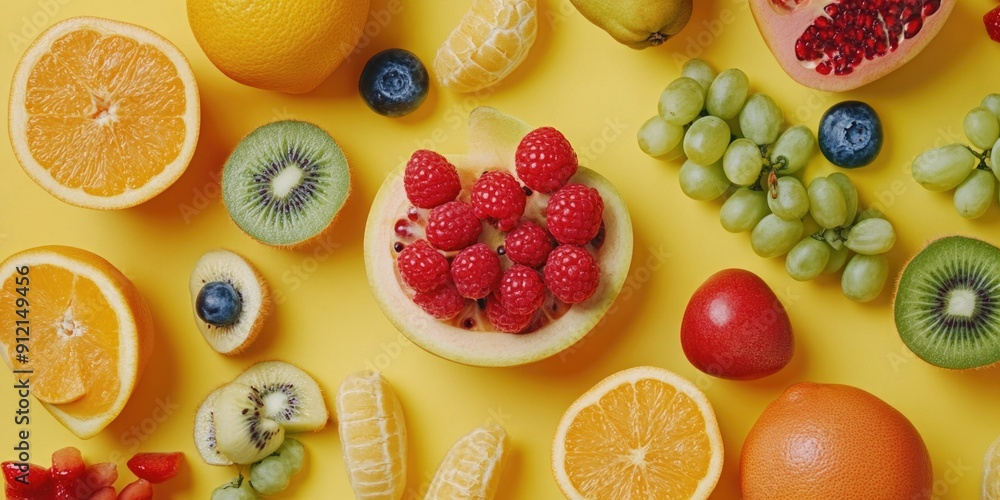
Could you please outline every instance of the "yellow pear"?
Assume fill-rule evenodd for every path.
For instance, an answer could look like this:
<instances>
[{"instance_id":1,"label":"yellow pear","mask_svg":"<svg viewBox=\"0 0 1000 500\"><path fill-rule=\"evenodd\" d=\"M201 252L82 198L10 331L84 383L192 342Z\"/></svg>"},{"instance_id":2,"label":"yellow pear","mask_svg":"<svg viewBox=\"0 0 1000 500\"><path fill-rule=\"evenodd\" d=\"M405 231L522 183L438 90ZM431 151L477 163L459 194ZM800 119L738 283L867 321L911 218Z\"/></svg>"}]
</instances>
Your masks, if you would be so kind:
<instances>
[{"instance_id":1,"label":"yellow pear","mask_svg":"<svg viewBox=\"0 0 1000 500\"><path fill-rule=\"evenodd\" d=\"M571 0L572 4L591 22L608 32L614 39L634 49L641 49L662 44L671 36L676 34L687 24L692 12L692 0Z\"/></svg>"}]
</instances>

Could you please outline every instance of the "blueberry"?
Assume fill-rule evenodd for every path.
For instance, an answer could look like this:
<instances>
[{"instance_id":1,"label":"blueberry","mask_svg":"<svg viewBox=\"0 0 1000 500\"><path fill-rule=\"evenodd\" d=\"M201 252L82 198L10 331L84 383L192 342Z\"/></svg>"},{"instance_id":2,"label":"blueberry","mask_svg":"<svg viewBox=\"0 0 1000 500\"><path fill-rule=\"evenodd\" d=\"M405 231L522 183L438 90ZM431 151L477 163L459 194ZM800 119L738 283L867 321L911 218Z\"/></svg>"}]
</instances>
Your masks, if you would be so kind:
<instances>
[{"instance_id":1,"label":"blueberry","mask_svg":"<svg viewBox=\"0 0 1000 500\"><path fill-rule=\"evenodd\" d=\"M359 87L362 98L369 107L378 114L393 117L399 117L410 113L419 107L426 98L429 87L428 73L422 62L412 53L403 49L394 48L382 51L367 61L360 78Z\"/></svg>"},{"instance_id":2,"label":"blueberry","mask_svg":"<svg viewBox=\"0 0 1000 500\"><path fill-rule=\"evenodd\" d=\"M883 141L883 133L880 119L874 110L868 104L857 101L846 101L834 105L823 114L820 123L818 137L819 147L823 154L831 163L843 168L856 168L868 165L879 155Z\"/></svg>"},{"instance_id":3,"label":"blueberry","mask_svg":"<svg viewBox=\"0 0 1000 500\"><path fill-rule=\"evenodd\" d=\"M216 281L205 284L198 294L196 301L196 312L199 318L211 325L219 327L229 326L236 322L241 312L241 297L232 285L226 282Z\"/></svg>"}]
</instances>

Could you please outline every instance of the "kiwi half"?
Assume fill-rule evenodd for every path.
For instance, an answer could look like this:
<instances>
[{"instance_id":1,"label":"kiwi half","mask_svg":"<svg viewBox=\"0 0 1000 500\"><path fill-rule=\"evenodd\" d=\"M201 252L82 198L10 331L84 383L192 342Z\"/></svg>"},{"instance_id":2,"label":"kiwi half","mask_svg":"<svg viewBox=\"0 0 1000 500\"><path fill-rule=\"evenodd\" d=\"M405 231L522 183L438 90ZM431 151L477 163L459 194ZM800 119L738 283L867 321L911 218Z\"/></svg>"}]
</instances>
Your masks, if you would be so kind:
<instances>
[{"instance_id":1,"label":"kiwi half","mask_svg":"<svg viewBox=\"0 0 1000 500\"><path fill-rule=\"evenodd\" d=\"M325 427L329 419L329 414L321 391L315 380L303 370L289 363L282 361L263 361L252 366L233 381L237 384L243 384L252 388L264 402L264 415L278 423L289 432L317 431Z\"/></svg>"},{"instance_id":2,"label":"kiwi half","mask_svg":"<svg viewBox=\"0 0 1000 500\"><path fill-rule=\"evenodd\" d=\"M1000 361L1000 249L980 240L962 236L951 236L932 241L905 266L898 283L893 305L896 327L903 341L917 356L934 365L950 369L963 369L981 367Z\"/></svg>"},{"instance_id":3,"label":"kiwi half","mask_svg":"<svg viewBox=\"0 0 1000 500\"><path fill-rule=\"evenodd\" d=\"M216 396L214 408L212 414L218 451L225 457L237 464L250 464L260 460L277 450L283 442L285 430L278 422L269 416L274 410L274 400L253 387L236 382L225 385Z\"/></svg>"},{"instance_id":4,"label":"kiwi half","mask_svg":"<svg viewBox=\"0 0 1000 500\"><path fill-rule=\"evenodd\" d=\"M216 399L222 391L221 387L208 395L199 407L195 415L194 430L194 439L196 448L204 461L210 465L226 466L234 463L219 451L216 442L215 426L213 422Z\"/></svg>"},{"instance_id":5,"label":"kiwi half","mask_svg":"<svg viewBox=\"0 0 1000 500\"><path fill-rule=\"evenodd\" d=\"M260 242L275 246L295 246L303 244L320 234L331 225L347 198L350 190L350 174L346 158L339 146L324 130L308 122L286 120L263 125L243 138L224 165L222 177L223 201L232 219L243 231Z\"/></svg>"},{"instance_id":6,"label":"kiwi half","mask_svg":"<svg viewBox=\"0 0 1000 500\"><path fill-rule=\"evenodd\" d=\"M232 251L224 250L215 250L206 253L196 263L189 280L189 286L196 325L205 339L213 349L222 354L233 355L241 353L256 339L273 308L268 288L262 276L246 259ZM226 321L203 315L206 289L223 286L235 293L235 315Z\"/></svg>"}]
</instances>

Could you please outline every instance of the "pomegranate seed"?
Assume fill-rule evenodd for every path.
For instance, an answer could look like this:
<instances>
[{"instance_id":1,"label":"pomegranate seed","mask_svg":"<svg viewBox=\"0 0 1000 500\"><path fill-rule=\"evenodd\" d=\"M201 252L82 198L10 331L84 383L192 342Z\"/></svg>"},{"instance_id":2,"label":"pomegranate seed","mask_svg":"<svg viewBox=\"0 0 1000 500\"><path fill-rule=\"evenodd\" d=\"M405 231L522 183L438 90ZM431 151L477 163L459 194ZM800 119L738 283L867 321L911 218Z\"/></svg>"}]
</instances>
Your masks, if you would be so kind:
<instances>
[{"instance_id":1,"label":"pomegranate seed","mask_svg":"<svg viewBox=\"0 0 1000 500\"><path fill-rule=\"evenodd\" d=\"M401 236L409 236L410 234L409 227L409 223L403 219L399 219L395 224L394 229L395 233Z\"/></svg>"},{"instance_id":2,"label":"pomegranate seed","mask_svg":"<svg viewBox=\"0 0 1000 500\"><path fill-rule=\"evenodd\" d=\"M407 212L407 216L409 220L413 221L417 221L419 219L419 215L418 210L416 207L410 207Z\"/></svg>"}]
</instances>

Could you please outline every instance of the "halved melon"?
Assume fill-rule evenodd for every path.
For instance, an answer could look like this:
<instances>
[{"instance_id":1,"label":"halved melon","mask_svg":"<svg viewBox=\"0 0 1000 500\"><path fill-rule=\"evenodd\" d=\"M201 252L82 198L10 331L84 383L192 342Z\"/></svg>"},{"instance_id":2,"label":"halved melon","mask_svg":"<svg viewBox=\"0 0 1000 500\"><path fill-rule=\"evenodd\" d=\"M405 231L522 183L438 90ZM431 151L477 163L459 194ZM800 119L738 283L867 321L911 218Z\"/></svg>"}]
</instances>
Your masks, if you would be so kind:
<instances>
[{"instance_id":1,"label":"halved melon","mask_svg":"<svg viewBox=\"0 0 1000 500\"><path fill-rule=\"evenodd\" d=\"M395 263L401 243L421 238L429 210L414 208L407 199L403 185L404 163L390 174L381 187L372 205L366 226L364 251L367 275L372 292L387 318L411 341L433 354L461 363L480 366L511 366L533 362L556 354L578 341L599 322L623 286L632 259L633 237L630 216L621 196L609 181L597 173L581 166L569 182L594 187L604 200L603 232L588 245L602 271L600 285L590 298L577 304L564 304L549 295L528 333L514 334L495 331L485 315L484 301L470 301L468 307L453 320L438 321L412 301L414 292L403 284ZM444 155L458 169L463 188L458 200L468 201L472 183L486 170L505 170L516 176L514 158L518 143L532 128L525 123L490 107L479 107L472 111L469 118L466 155ZM544 211L549 195L535 192L529 195L524 217L545 227ZM496 248L503 243L503 232L485 223L479 241ZM397 232L397 224L410 226L404 231ZM505 268L511 264L506 258L501 258ZM455 252L445 253L450 259Z\"/></svg>"}]
</instances>

